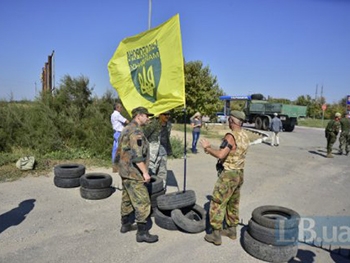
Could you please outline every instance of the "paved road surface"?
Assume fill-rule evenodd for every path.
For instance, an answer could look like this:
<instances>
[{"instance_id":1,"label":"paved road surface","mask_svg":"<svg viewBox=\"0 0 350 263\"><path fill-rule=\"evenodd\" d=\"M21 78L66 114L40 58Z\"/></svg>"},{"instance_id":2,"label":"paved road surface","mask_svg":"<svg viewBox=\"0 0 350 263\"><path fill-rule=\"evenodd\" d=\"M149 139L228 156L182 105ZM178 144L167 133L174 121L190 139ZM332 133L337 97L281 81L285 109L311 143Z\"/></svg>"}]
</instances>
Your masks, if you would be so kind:
<instances>
[{"instance_id":1,"label":"paved road surface","mask_svg":"<svg viewBox=\"0 0 350 263\"><path fill-rule=\"evenodd\" d=\"M204 233L190 234L162 229L154 224L150 232L159 235L160 241L154 244L136 243L134 233L120 234L120 218L119 213L121 192L117 190L110 198L94 201L82 199L78 188L70 189L56 188L53 183L53 173L46 177L25 178L15 182L0 184L0 262L8 263L87 262L99 263L106 262L148 262L152 263L169 262L238 262L247 263L262 262L246 253L239 239L235 241L224 238L222 246L215 246L204 241ZM247 158L245 176L241 197L241 219L246 225L254 208L263 205L279 205L294 209L303 217L327 217L332 219L344 216L350 227L350 200L349 196L350 176L349 156L337 156L333 159L325 158L325 141L323 130L297 127L293 133L281 133L281 146L271 147L265 143L251 146ZM186 161L186 188L196 191L197 204L208 208L208 199L216 179L214 158L201 152L196 155L188 154ZM328 246L323 249L300 243L297 257L290 262L326 263L330 262L345 263L350 262L349 253L350 238L348 233L346 243L342 243L341 255L327 251ZM184 159L169 160L170 177L168 191L184 190ZM110 173L110 169L100 168L88 168L87 172L105 172ZM120 180L117 175L112 174L115 187L120 186ZM337 246L332 246L331 250L336 251Z\"/></svg>"}]
</instances>

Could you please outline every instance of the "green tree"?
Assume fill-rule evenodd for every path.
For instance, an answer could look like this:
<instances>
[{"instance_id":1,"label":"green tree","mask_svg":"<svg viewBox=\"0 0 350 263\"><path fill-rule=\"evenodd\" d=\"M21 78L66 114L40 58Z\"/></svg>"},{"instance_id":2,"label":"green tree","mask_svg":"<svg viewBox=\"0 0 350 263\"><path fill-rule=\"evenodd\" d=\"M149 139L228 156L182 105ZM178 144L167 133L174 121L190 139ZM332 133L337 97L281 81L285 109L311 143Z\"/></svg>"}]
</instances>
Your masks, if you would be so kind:
<instances>
[{"instance_id":1,"label":"green tree","mask_svg":"<svg viewBox=\"0 0 350 263\"><path fill-rule=\"evenodd\" d=\"M186 107L187 121L194 113L198 111L203 115L207 115L213 117L217 111L221 110L223 106L223 102L218 98L224 94L222 90L219 86L216 76L212 76L209 66L204 67L202 61L192 61L185 63L184 69L185 77ZM183 109L176 109L174 114L174 118L178 121L183 121L184 114Z\"/></svg>"}]
</instances>

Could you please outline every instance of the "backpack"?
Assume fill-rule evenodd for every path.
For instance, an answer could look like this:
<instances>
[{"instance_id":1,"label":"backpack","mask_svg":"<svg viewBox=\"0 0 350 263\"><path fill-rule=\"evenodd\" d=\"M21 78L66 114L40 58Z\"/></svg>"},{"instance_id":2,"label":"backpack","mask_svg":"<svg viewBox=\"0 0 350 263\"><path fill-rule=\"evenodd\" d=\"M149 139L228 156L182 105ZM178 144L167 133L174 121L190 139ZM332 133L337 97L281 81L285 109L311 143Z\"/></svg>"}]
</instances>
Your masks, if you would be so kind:
<instances>
[{"instance_id":1,"label":"backpack","mask_svg":"<svg viewBox=\"0 0 350 263\"><path fill-rule=\"evenodd\" d=\"M16 167L21 170L32 170L34 167L35 161L35 157L33 156L28 156L24 157L21 157L16 163Z\"/></svg>"}]
</instances>

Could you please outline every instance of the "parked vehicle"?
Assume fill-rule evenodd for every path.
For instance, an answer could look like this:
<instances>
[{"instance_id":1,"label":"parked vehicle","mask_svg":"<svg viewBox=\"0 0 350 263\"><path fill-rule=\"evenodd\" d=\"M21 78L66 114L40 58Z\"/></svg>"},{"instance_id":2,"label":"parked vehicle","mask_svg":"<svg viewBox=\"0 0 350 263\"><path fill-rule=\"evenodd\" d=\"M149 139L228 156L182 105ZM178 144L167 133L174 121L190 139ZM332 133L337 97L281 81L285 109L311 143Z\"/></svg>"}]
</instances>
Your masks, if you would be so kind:
<instances>
[{"instance_id":1,"label":"parked vehicle","mask_svg":"<svg viewBox=\"0 0 350 263\"><path fill-rule=\"evenodd\" d=\"M227 121L227 117L224 112L217 112L216 115L216 122L219 123L226 123Z\"/></svg>"},{"instance_id":2,"label":"parked vehicle","mask_svg":"<svg viewBox=\"0 0 350 263\"><path fill-rule=\"evenodd\" d=\"M298 118L306 116L307 108L306 106L293 105L278 103L270 103L266 100L262 94L253 94L249 96L221 96L220 99L226 101L226 106L229 110L230 101L239 100L245 100L244 108L242 109L246 115L246 122L255 124L255 128L264 130L268 130L270 126L271 121L274 116L274 113L277 113L282 122L284 130L288 132L292 132L297 124Z\"/></svg>"}]
</instances>

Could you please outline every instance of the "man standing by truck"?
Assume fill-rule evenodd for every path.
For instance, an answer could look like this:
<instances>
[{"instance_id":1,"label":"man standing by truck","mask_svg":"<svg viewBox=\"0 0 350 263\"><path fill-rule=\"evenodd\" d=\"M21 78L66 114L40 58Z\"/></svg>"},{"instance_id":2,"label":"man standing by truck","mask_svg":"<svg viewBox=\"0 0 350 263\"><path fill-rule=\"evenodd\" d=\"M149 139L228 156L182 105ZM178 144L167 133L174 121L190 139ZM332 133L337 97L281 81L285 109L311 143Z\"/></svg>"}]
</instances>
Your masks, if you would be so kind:
<instances>
[{"instance_id":1,"label":"man standing by truck","mask_svg":"<svg viewBox=\"0 0 350 263\"><path fill-rule=\"evenodd\" d=\"M278 114L276 113L274 113L274 117L271 122L270 127L271 132L272 130L271 146L279 146L279 132L281 132L283 128L282 122L281 121L278 117Z\"/></svg>"}]
</instances>

